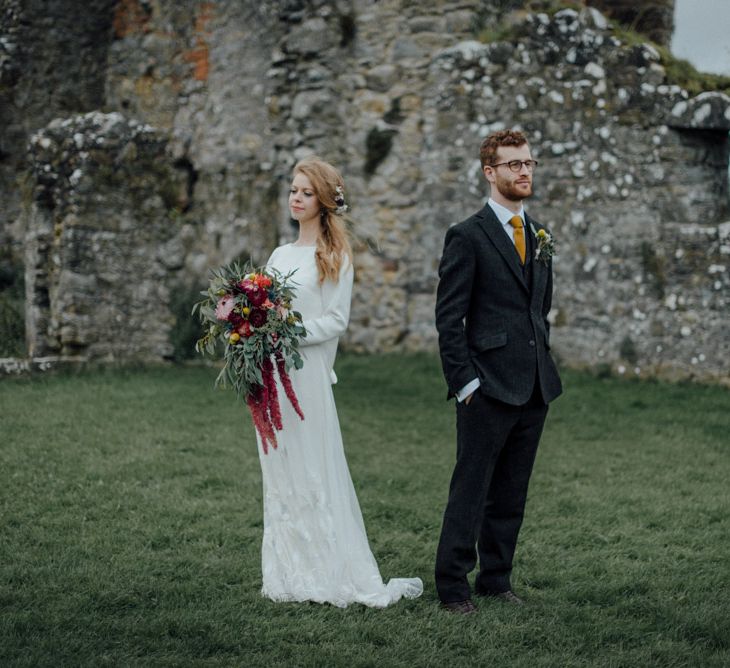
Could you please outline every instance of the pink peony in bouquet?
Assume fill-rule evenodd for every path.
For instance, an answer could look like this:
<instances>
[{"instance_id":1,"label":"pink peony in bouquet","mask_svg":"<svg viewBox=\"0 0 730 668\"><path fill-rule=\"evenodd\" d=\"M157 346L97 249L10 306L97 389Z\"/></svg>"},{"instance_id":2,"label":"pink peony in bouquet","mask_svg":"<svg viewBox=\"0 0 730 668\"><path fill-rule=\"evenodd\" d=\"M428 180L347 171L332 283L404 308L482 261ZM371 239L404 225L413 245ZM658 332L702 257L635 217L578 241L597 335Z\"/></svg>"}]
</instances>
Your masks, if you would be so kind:
<instances>
[{"instance_id":1,"label":"pink peony in bouquet","mask_svg":"<svg viewBox=\"0 0 730 668\"><path fill-rule=\"evenodd\" d=\"M216 385L231 386L247 404L260 437L264 453L268 454L268 446L277 447L275 431L283 429L277 387L274 374L276 370L287 397L300 419L304 418L288 374L290 368L302 369L303 362L297 347L306 334L300 313L290 309L295 292L291 278L293 272L284 276L272 269L242 267L236 262L214 271L208 290L202 293L206 298L193 306L193 313L197 312L207 331L196 343L196 351L214 355L218 344L223 344L223 368L216 380Z\"/></svg>"}]
</instances>

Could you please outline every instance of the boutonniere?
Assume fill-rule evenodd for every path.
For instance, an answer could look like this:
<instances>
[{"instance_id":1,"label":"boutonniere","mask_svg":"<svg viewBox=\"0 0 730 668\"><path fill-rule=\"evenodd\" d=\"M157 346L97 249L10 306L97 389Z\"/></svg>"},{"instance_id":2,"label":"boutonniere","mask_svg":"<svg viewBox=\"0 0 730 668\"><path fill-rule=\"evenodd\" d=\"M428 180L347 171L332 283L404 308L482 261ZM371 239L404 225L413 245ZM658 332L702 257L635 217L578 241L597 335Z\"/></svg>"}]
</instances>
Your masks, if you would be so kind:
<instances>
[{"instance_id":1,"label":"boutonniere","mask_svg":"<svg viewBox=\"0 0 730 668\"><path fill-rule=\"evenodd\" d=\"M544 229L536 230L534 226L530 223L531 230L535 238L536 242L535 260L540 261L547 265L555 253L555 241L553 236Z\"/></svg>"}]
</instances>

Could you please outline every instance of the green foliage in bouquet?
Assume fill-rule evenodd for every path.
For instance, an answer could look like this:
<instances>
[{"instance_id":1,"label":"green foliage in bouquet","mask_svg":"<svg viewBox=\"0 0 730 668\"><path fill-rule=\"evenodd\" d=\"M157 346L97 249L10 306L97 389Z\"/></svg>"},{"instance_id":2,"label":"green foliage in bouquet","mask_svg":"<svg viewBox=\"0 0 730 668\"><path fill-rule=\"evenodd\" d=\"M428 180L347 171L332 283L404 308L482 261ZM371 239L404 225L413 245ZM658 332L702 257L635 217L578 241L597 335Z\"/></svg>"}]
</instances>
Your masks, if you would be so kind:
<instances>
[{"instance_id":1,"label":"green foliage in bouquet","mask_svg":"<svg viewBox=\"0 0 730 668\"><path fill-rule=\"evenodd\" d=\"M207 290L200 293L206 297L193 306L193 314L197 312L206 331L195 345L197 352L214 355L217 340L224 344L223 366L215 384L233 388L239 397L244 398L264 384L263 371L264 360L272 356L283 358L287 372L292 366L298 370L303 364L298 348L300 339L306 336L301 314L291 309L295 288L291 273L283 275L271 268L263 269L234 262L212 272L211 282Z\"/></svg>"}]
</instances>

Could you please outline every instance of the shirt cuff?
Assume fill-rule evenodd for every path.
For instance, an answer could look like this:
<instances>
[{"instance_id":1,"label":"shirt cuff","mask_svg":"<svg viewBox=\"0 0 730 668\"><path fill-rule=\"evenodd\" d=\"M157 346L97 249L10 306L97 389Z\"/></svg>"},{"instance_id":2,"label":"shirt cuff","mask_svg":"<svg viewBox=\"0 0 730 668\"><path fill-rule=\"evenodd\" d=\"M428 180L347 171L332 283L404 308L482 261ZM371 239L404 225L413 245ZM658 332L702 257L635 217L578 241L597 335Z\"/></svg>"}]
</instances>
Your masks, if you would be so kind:
<instances>
[{"instance_id":1,"label":"shirt cuff","mask_svg":"<svg viewBox=\"0 0 730 668\"><path fill-rule=\"evenodd\" d=\"M459 402L461 402L480 387L480 382L478 378L475 378L462 388L456 392L456 397Z\"/></svg>"}]
</instances>

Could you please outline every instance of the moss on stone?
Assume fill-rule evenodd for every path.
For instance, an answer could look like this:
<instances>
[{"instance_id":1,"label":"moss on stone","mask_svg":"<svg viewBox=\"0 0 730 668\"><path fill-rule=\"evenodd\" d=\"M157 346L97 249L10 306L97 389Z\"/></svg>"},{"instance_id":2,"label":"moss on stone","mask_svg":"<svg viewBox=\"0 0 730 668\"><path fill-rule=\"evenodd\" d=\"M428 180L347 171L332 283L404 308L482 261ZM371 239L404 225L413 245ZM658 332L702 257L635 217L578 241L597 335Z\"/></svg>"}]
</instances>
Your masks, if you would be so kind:
<instances>
[{"instance_id":1,"label":"moss on stone","mask_svg":"<svg viewBox=\"0 0 730 668\"><path fill-rule=\"evenodd\" d=\"M668 82L682 87L692 96L709 91L718 91L730 94L730 76L718 75L699 71L688 61L674 56L668 47L657 43L646 34L623 25L615 19L609 19L614 35L628 46L635 46L648 43L657 50L661 58L661 63L665 69ZM544 13L551 15L565 9L581 10L588 4L580 0L527 0L519 10L514 9L513 3L506 2L500 18L497 22L491 21L486 25L477 25L475 31L478 40L484 43L492 43L504 41L517 41L522 33L518 18L530 13Z\"/></svg>"},{"instance_id":2,"label":"moss on stone","mask_svg":"<svg viewBox=\"0 0 730 668\"><path fill-rule=\"evenodd\" d=\"M657 47L662 59L662 63L665 68L668 80L672 83L676 84L687 90L692 96L708 91L719 91L730 95L730 77L708 73L698 71L692 64L685 60L673 56L666 47Z\"/></svg>"},{"instance_id":3,"label":"moss on stone","mask_svg":"<svg viewBox=\"0 0 730 668\"><path fill-rule=\"evenodd\" d=\"M609 18L628 28L644 34L654 42L666 44L670 41L673 29L674 0L586 0L586 4L596 8Z\"/></svg>"},{"instance_id":4,"label":"moss on stone","mask_svg":"<svg viewBox=\"0 0 730 668\"><path fill-rule=\"evenodd\" d=\"M522 33L519 25L527 14L545 13L551 16L564 9L572 9L578 11L585 7L585 3L581 0L527 0L523 2L514 2L510 0L503 0L499 9L499 19L495 22L492 17L484 17L476 26L474 31L477 39L483 43L489 43L518 40Z\"/></svg>"},{"instance_id":5,"label":"moss on stone","mask_svg":"<svg viewBox=\"0 0 730 668\"><path fill-rule=\"evenodd\" d=\"M677 85L685 89L691 96L710 91L718 91L730 94L730 77L698 71L689 61L677 57L672 54L669 48L656 43L649 39L645 34L622 27L616 23L612 22L614 33L624 44L631 46L637 46L643 44L650 44L660 55L661 63L665 70L668 83Z\"/></svg>"},{"instance_id":6,"label":"moss on stone","mask_svg":"<svg viewBox=\"0 0 730 668\"><path fill-rule=\"evenodd\" d=\"M477 34L477 39L484 44L506 41L512 41L518 38L519 32L516 26L504 23L485 27L479 30Z\"/></svg>"}]
</instances>

